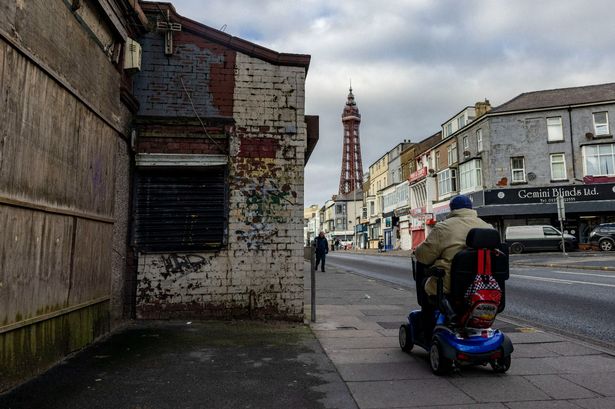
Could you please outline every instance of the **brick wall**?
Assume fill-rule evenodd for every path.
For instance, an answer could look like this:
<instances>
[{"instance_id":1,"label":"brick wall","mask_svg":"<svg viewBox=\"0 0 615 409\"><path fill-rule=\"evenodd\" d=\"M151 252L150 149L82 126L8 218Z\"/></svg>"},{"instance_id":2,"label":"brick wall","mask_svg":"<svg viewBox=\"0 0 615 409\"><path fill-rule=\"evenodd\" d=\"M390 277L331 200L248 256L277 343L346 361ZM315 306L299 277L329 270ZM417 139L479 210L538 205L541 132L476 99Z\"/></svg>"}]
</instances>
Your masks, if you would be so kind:
<instances>
[{"instance_id":1,"label":"brick wall","mask_svg":"<svg viewBox=\"0 0 615 409\"><path fill-rule=\"evenodd\" d=\"M202 41L193 47L178 43L180 50L193 50L195 56L225 55L221 60L206 60L203 64L217 65L220 71L230 66L224 61L232 61L233 77L213 85L205 83L203 95L198 96L200 112L204 114L226 113L230 105L235 126L224 131L229 152L229 203L228 243L217 252L142 254L138 261L137 311L141 318L206 317L258 317L303 320L303 166L307 138L304 117L304 96L305 68L274 65L240 53L233 54L225 50L207 51L208 44ZM195 154L217 153L208 138L197 138L198 130L193 129L194 133L188 137L169 136L139 137L138 152L190 153ZM139 79L140 94L146 101L142 113L160 115L189 115L191 110L175 91L156 93L147 80ZM161 49L156 49L148 61L158 61L165 56ZM160 77L155 71L145 75L156 80ZM200 72L211 72L213 68L199 67ZM150 37L151 44L158 44L158 40ZM164 98L160 106L154 98Z\"/></svg>"}]
</instances>

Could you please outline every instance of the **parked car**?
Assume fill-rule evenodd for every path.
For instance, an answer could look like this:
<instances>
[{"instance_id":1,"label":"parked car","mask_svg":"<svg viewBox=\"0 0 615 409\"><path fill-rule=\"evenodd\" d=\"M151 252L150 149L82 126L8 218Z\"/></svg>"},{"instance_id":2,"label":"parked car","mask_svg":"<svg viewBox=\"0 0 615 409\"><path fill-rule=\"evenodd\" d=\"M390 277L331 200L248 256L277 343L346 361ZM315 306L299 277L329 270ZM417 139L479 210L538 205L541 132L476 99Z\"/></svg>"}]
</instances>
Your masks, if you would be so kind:
<instances>
[{"instance_id":1,"label":"parked car","mask_svg":"<svg viewBox=\"0 0 615 409\"><path fill-rule=\"evenodd\" d=\"M596 247L603 251L611 251L615 249L615 223L605 223L597 226L590 232L589 237L589 242L592 247L596 248Z\"/></svg>"},{"instance_id":2,"label":"parked car","mask_svg":"<svg viewBox=\"0 0 615 409\"><path fill-rule=\"evenodd\" d=\"M562 250L562 233L557 229L549 225L537 225L533 226L512 226L507 228L505 232L505 241L509 248L510 253L518 254L524 251L537 251ZM577 246L577 238L569 234L564 233L565 250L571 250Z\"/></svg>"}]
</instances>

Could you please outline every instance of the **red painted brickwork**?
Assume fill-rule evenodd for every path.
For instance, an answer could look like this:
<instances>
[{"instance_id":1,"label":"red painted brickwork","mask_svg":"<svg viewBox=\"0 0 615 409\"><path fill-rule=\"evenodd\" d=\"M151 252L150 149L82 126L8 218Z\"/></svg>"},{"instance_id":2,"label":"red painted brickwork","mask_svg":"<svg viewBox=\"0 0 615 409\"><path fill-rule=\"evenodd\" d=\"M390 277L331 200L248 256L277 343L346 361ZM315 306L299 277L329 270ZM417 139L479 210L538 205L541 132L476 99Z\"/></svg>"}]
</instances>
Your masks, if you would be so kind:
<instances>
[{"instance_id":1,"label":"red painted brickwork","mask_svg":"<svg viewBox=\"0 0 615 409\"><path fill-rule=\"evenodd\" d=\"M211 94L213 104L219 111L219 116L225 116L232 117L233 113L233 95L235 84L235 74L236 52L219 44L208 41L202 37L183 31L176 34L174 41L177 45L184 44L191 44L214 55L219 55L223 57L223 63L218 64L214 63L210 63L210 77L208 82L209 90ZM201 55L188 57L182 56L184 58L196 58L196 64L207 64L208 62Z\"/></svg>"},{"instance_id":2,"label":"red painted brickwork","mask_svg":"<svg viewBox=\"0 0 615 409\"><path fill-rule=\"evenodd\" d=\"M240 157L259 158L276 158L276 154L280 146L278 139L245 136L240 138L240 148L238 156Z\"/></svg>"},{"instance_id":3,"label":"red painted brickwork","mask_svg":"<svg viewBox=\"0 0 615 409\"><path fill-rule=\"evenodd\" d=\"M216 140L216 143L207 138L164 138L142 138L137 142L137 153L159 153L182 154L228 154L228 143L226 139Z\"/></svg>"}]
</instances>

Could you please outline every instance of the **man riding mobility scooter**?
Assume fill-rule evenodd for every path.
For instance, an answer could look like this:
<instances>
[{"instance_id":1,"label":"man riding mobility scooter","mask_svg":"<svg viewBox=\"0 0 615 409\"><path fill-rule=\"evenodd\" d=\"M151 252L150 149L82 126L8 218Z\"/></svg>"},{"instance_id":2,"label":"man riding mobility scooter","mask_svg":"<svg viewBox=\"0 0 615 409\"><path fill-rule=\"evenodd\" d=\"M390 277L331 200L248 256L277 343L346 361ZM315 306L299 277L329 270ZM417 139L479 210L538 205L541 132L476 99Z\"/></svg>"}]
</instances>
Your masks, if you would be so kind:
<instances>
[{"instance_id":1,"label":"man riding mobility scooter","mask_svg":"<svg viewBox=\"0 0 615 409\"><path fill-rule=\"evenodd\" d=\"M467 248L457 253L453 259L451 266L451 286L449 295L443 294L443 284L444 270L439 268L429 268L412 259L413 276L416 282L417 298L422 310L412 311L408 317L408 323L401 325L399 332L399 341L401 349L406 352L410 352L415 344L420 346L429 352L429 358L432 370L435 374L442 375L464 364L476 364L485 365L489 363L495 372L504 373L510 368L513 344L508 337L498 329L491 328L497 314L503 310L505 305L505 281L509 276L508 258L505 247L500 242L499 234L496 230L473 228L468 234L466 240ZM437 281L437 296L429 298L424 289L424 282L427 277L435 277Z\"/></svg>"}]
</instances>

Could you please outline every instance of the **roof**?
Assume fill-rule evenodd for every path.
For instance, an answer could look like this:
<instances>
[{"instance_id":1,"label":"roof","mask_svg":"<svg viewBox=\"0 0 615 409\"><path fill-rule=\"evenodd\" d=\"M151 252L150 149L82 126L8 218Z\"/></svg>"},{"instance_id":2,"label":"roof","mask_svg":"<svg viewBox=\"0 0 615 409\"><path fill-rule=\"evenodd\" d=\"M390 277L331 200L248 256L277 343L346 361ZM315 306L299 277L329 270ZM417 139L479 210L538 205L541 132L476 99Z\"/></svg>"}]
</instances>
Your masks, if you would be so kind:
<instances>
[{"instance_id":1,"label":"roof","mask_svg":"<svg viewBox=\"0 0 615 409\"><path fill-rule=\"evenodd\" d=\"M538 91L523 93L503 104L492 109L489 114L517 111L531 110L574 105L579 105L611 101L615 101L615 83L602 84Z\"/></svg>"},{"instance_id":2,"label":"roof","mask_svg":"<svg viewBox=\"0 0 615 409\"><path fill-rule=\"evenodd\" d=\"M163 10L169 10L170 18L172 22L180 22L183 30L196 34L234 50L256 58L258 58L275 65L305 67L307 73L310 63L311 55L299 54L280 53L240 38L232 36L222 31L210 27L180 15L176 11L174 7L171 3L163 2L140 2L142 10L146 13L158 13L162 14Z\"/></svg>"}]
</instances>

